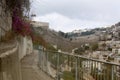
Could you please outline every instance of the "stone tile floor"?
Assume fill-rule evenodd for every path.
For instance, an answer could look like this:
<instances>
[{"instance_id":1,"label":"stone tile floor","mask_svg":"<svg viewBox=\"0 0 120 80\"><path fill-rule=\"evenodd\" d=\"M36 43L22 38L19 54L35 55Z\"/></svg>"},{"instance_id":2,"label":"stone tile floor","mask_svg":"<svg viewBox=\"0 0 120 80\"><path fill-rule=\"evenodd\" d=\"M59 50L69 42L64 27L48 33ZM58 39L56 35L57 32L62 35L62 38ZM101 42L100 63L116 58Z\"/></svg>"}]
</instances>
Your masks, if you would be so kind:
<instances>
[{"instance_id":1,"label":"stone tile floor","mask_svg":"<svg viewBox=\"0 0 120 80\"><path fill-rule=\"evenodd\" d=\"M36 50L31 54L26 56L26 58L25 56L21 62L22 78L22 80L54 80L52 78L39 69L37 65L38 63L38 54Z\"/></svg>"}]
</instances>

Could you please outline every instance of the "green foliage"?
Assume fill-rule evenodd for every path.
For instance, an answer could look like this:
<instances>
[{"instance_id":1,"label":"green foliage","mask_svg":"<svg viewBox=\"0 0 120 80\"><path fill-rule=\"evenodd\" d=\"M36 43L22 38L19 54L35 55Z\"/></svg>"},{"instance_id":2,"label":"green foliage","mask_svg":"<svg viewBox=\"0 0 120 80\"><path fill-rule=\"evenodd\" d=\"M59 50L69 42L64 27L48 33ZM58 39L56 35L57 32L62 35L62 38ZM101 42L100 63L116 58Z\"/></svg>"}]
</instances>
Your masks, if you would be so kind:
<instances>
[{"instance_id":1,"label":"green foliage","mask_svg":"<svg viewBox=\"0 0 120 80\"><path fill-rule=\"evenodd\" d=\"M74 75L74 74L68 71L64 71L63 74L63 79L66 80L75 80Z\"/></svg>"},{"instance_id":2,"label":"green foliage","mask_svg":"<svg viewBox=\"0 0 120 80\"><path fill-rule=\"evenodd\" d=\"M79 48L73 52L75 52L75 54L82 55L85 51L86 50L82 47Z\"/></svg>"},{"instance_id":3,"label":"green foliage","mask_svg":"<svg viewBox=\"0 0 120 80\"><path fill-rule=\"evenodd\" d=\"M112 48L109 47L108 50L111 51L112 51Z\"/></svg>"},{"instance_id":4,"label":"green foliage","mask_svg":"<svg viewBox=\"0 0 120 80\"><path fill-rule=\"evenodd\" d=\"M106 47L106 44L104 43L103 42L102 47Z\"/></svg>"},{"instance_id":5,"label":"green foliage","mask_svg":"<svg viewBox=\"0 0 120 80\"><path fill-rule=\"evenodd\" d=\"M85 48L84 46L85 50L89 50L89 46L85 46Z\"/></svg>"},{"instance_id":6,"label":"green foliage","mask_svg":"<svg viewBox=\"0 0 120 80\"><path fill-rule=\"evenodd\" d=\"M65 37L65 33L61 31L58 32L58 33L60 36Z\"/></svg>"},{"instance_id":7,"label":"green foliage","mask_svg":"<svg viewBox=\"0 0 120 80\"><path fill-rule=\"evenodd\" d=\"M33 44L37 45L41 45L45 47L47 46L45 45L47 45L45 41L41 36L35 35L33 34L32 38L33 42Z\"/></svg>"},{"instance_id":8,"label":"green foliage","mask_svg":"<svg viewBox=\"0 0 120 80\"><path fill-rule=\"evenodd\" d=\"M96 51L98 48L98 43L95 43L94 45L93 43L91 47L93 51Z\"/></svg>"},{"instance_id":9,"label":"green foliage","mask_svg":"<svg viewBox=\"0 0 120 80\"><path fill-rule=\"evenodd\" d=\"M108 60L112 61L111 60L113 61L115 59L112 57L108 57Z\"/></svg>"},{"instance_id":10,"label":"green foliage","mask_svg":"<svg viewBox=\"0 0 120 80\"><path fill-rule=\"evenodd\" d=\"M92 31L85 31L87 32L83 32L82 31L81 36L85 36L90 35L96 33Z\"/></svg>"},{"instance_id":11,"label":"green foliage","mask_svg":"<svg viewBox=\"0 0 120 80\"><path fill-rule=\"evenodd\" d=\"M56 49L50 44L48 42L46 46L47 50L56 51L58 50Z\"/></svg>"},{"instance_id":12,"label":"green foliage","mask_svg":"<svg viewBox=\"0 0 120 80\"><path fill-rule=\"evenodd\" d=\"M20 13L24 14L22 12L24 11L29 11L30 9L30 0L6 0L6 2L7 8L6 6L7 10L8 10L12 11L16 8L20 9L21 12L18 13Z\"/></svg>"},{"instance_id":13,"label":"green foliage","mask_svg":"<svg viewBox=\"0 0 120 80\"><path fill-rule=\"evenodd\" d=\"M5 0L6 5L5 8L7 12L8 10L12 17L12 29L15 34L19 35L19 34L23 36L28 35L30 36L31 32L30 25L28 21L27 22L24 16L29 16L30 6L30 0Z\"/></svg>"}]
</instances>

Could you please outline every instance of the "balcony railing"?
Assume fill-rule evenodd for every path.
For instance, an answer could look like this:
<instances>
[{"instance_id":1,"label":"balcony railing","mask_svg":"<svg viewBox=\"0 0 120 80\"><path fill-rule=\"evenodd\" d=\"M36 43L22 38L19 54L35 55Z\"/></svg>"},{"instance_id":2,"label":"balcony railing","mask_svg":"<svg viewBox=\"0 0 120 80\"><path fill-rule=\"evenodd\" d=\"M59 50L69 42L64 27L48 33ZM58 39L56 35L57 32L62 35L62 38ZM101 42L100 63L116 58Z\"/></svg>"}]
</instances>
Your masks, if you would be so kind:
<instances>
[{"instance_id":1,"label":"balcony railing","mask_svg":"<svg viewBox=\"0 0 120 80\"><path fill-rule=\"evenodd\" d=\"M55 52L42 50L39 49L39 64L38 64L41 70L42 70L48 74L50 76L56 80L120 80L120 64L107 62L94 59L91 59L77 55L75 55L68 53Z\"/></svg>"}]
</instances>

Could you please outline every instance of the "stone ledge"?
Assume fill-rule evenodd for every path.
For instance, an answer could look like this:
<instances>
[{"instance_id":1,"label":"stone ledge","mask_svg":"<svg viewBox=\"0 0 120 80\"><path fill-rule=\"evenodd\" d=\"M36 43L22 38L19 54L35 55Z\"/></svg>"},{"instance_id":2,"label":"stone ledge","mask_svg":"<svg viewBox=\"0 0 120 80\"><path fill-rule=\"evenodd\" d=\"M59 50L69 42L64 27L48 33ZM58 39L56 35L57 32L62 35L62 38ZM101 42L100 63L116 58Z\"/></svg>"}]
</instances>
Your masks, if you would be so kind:
<instances>
[{"instance_id":1,"label":"stone ledge","mask_svg":"<svg viewBox=\"0 0 120 80\"><path fill-rule=\"evenodd\" d=\"M12 41L11 41L7 43L0 43L0 55L1 55L6 52L16 47L17 42L14 40Z\"/></svg>"},{"instance_id":2,"label":"stone ledge","mask_svg":"<svg viewBox=\"0 0 120 80\"><path fill-rule=\"evenodd\" d=\"M1 55L0 53L0 58L3 57L7 56L15 52L16 50L17 52L18 46L16 44L14 47L10 47L13 49L8 50L7 49L5 53L4 51Z\"/></svg>"}]
</instances>

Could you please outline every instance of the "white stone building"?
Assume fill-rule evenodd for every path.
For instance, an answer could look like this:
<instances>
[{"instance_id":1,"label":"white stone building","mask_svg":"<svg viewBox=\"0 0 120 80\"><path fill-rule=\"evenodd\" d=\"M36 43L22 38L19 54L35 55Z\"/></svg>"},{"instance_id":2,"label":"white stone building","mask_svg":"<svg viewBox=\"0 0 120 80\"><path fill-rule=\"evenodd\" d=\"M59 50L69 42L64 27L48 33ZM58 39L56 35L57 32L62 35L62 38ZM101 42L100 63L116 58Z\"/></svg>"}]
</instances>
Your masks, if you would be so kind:
<instances>
[{"instance_id":1,"label":"white stone building","mask_svg":"<svg viewBox=\"0 0 120 80\"><path fill-rule=\"evenodd\" d=\"M30 23L35 26L33 27L40 27L44 29L48 29L49 27L49 23L45 22L41 22L33 21Z\"/></svg>"}]
</instances>

